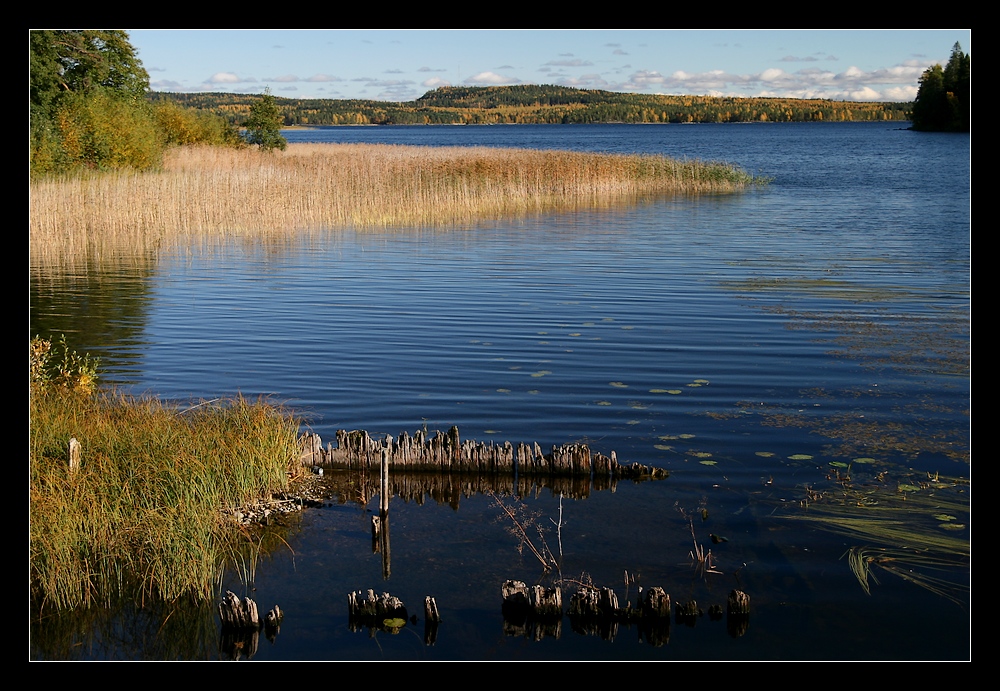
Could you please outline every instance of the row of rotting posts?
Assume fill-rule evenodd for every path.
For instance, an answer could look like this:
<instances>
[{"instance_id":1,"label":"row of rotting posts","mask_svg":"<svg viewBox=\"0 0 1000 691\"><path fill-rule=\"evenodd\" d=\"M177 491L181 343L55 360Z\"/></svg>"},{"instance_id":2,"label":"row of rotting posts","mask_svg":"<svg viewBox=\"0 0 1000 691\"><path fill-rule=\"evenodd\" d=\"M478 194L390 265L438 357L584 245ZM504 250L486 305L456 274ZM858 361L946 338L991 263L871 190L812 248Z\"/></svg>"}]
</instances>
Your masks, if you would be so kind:
<instances>
[{"instance_id":1,"label":"row of rotting posts","mask_svg":"<svg viewBox=\"0 0 1000 691\"><path fill-rule=\"evenodd\" d=\"M567 615L573 631L579 634L599 636L605 640L614 641L621 625L637 627L640 639L656 647L669 643L672 615L678 624L692 626L704 613L694 601L671 603L671 598L661 587L639 589L637 605L620 607L614 589L606 587L581 587L571 596ZM561 587L527 586L522 581L508 580L502 586L502 609L504 634L536 640L561 637L564 608ZM378 630L396 634L405 626L408 619L406 607L399 599L387 593L377 594L370 588L365 597L360 590L348 594L349 625L352 631L368 630L371 636ZM745 635L749 625L749 596L741 590L732 590L727 599L727 629L732 637ZM435 598L429 596L424 599L424 640L427 645L435 644L441 619ZM721 605L714 605L709 608L709 619L720 620L724 614ZM413 614L408 620L415 625L417 617Z\"/></svg>"},{"instance_id":2,"label":"row of rotting posts","mask_svg":"<svg viewBox=\"0 0 1000 691\"><path fill-rule=\"evenodd\" d=\"M388 435L381 439L372 438L365 430L346 431L340 429L336 434L337 447L330 443L324 448L318 434L307 432L301 437L302 465L330 467L335 469L374 470L379 467L384 451L393 470L420 472L452 472L490 474L570 476L592 478L597 482L607 479L657 479L667 477L667 471L637 463L620 464L614 451L607 456L591 450L587 444L573 443L552 446L546 455L538 443L482 442L461 439L457 426L453 426L446 433L418 430L412 437L405 431L395 438Z\"/></svg>"}]
</instances>

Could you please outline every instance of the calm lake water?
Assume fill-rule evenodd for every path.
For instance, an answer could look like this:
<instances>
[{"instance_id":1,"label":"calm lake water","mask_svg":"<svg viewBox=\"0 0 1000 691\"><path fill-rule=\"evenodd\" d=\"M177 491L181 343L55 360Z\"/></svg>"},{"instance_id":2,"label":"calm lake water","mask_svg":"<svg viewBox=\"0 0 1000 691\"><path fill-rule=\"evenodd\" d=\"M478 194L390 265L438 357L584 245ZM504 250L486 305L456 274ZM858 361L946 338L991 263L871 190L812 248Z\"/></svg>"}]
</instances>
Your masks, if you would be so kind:
<instances>
[{"instance_id":1,"label":"calm lake water","mask_svg":"<svg viewBox=\"0 0 1000 691\"><path fill-rule=\"evenodd\" d=\"M670 470L669 479L569 493L562 500L563 575L614 587L622 603L640 587L662 586L676 601L696 600L706 611L738 586L751 596L750 624L738 636L705 614L693 626L674 622L667 639L652 641L627 625L604 637L563 627L538 639L505 629L499 601L503 580L541 581L540 568L497 519L499 511L469 478L436 478L392 504L390 576L371 545L369 519L378 498L361 505L349 489L327 507L306 511L284 545L257 568L254 597L262 608L280 604L286 620L273 644L262 639L255 660L353 659L964 659L970 656L968 562L915 572L940 578L936 591L873 565L867 594L849 565L849 549L867 547L895 557L901 538L848 534L832 518L881 519L891 507L904 528L959 541L969 539L970 141L968 135L924 134L873 124L634 126L359 127L288 131L289 141L508 146L655 154L731 162L774 180L767 188L732 196L651 200L632 207L527 217L448 229L408 228L362 233L332 229L271 243L245 241L174 251L74 276L31 273L31 333L66 334L76 349L101 355L105 380L177 400L266 395L288 403L327 441L337 429L366 429L374 436L459 427L464 438L550 445L583 440L597 451ZM31 656L89 658L226 657L211 632L211 611L200 635L164 642L154 613L147 627L122 622L33 633ZM421 616L424 595L436 596L443 621L431 646L420 622L394 634L348 628L346 593L370 588L390 592ZM548 528L553 549L560 502L556 488L521 488L519 498ZM692 528L721 573L701 573L691 564ZM226 587L245 592L235 575ZM637 579L626 595L625 573Z\"/></svg>"}]
</instances>

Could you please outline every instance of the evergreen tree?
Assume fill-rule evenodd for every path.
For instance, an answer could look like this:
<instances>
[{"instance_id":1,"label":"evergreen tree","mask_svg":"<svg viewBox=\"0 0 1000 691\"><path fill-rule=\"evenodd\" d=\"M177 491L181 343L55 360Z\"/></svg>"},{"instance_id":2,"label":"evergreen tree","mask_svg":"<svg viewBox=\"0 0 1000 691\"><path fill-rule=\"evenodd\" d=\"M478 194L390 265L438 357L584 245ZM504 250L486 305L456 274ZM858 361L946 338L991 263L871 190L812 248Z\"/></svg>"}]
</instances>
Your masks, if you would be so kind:
<instances>
[{"instance_id":1,"label":"evergreen tree","mask_svg":"<svg viewBox=\"0 0 1000 691\"><path fill-rule=\"evenodd\" d=\"M247 139L250 144L259 146L263 151L271 151L275 148L285 150L287 142L280 132L283 119L277 106L276 101L269 89L265 89L262 97L251 106L249 118L246 123Z\"/></svg>"},{"instance_id":2,"label":"evergreen tree","mask_svg":"<svg viewBox=\"0 0 1000 691\"><path fill-rule=\"evenodd\" d=\"M971 119L971 56L962 52L960 44L956 42L946 68L938 64L927 69L920 78L920 83L912 114L913 129L924 131L970 131Z\"/></svg>"}]
</instances>

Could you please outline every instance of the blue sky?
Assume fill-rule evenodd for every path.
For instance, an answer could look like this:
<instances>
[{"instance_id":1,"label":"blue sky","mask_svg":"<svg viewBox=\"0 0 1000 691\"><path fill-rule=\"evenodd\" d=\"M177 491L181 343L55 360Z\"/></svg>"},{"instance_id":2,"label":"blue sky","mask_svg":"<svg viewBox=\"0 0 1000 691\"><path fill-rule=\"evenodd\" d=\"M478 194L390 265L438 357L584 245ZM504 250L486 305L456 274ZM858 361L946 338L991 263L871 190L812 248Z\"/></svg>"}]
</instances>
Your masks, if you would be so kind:
<instances>
[{"instance_id":1,"label":"blue sky","mask_svg":"<svg viewBox=\"0 0 1000 691\"><path fill-rule=\"evenodd\" d=\"M408 102L441 85L551 84L637 93L748 96L904 101L914 99L920 74L932 63L945 63L956 40L971 55L971 29L937 30L301 30L133 30L128 31L156 91L214 91L259 93L268 86L275 95L296 98L358 98Z\"/></svg>"}]
</instances>

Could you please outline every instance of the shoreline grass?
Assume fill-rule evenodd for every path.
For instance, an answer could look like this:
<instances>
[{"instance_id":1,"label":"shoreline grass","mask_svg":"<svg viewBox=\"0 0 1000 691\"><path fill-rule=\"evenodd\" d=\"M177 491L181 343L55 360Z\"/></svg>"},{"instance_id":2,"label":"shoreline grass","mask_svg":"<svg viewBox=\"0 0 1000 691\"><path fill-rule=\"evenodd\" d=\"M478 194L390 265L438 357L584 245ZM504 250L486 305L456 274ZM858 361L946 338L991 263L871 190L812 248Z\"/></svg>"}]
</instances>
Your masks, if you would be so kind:
<instances>
[{"instance_id":1,"label":"shoreline grass","mask_svg":"<svg viewBox=\"0 0 1000 691\"><path fill-rule=\"evenodd\" d=\"M31 181L30 188L29 251L39 259L100 254L134 254L187 238L234 235L260 236L300 230L410 226L442 226L556 210L569 210L623 203L655 195L732 193L767 183L729 164L674 160L664 157L476 147L426 147L356 144L292 144L282 153L200 146L177 147L167 152L162 170L146 172L124 171Z\"/></svg>"},{"instance_id":2,"label":"shoreline grass","mask_svg":"<svg viewBox=\"0 0 1000 691\"><path fill-rule=\"evenodd\" d=\"M30 589L35 605L59 610L109 604L124 598L172 601L185 596L198 600L209 599L223 570L246 562L260 546L257 539L225 516L224 511L239 508L286 487L298 457L298 421L280 408L263 401L251 402L242 398L180 411L152 398L132 398L108 391L86 394L60 387L32 385L29 403L30 525ZM72 436L82 445L82 464L77 471L69 471L66 448Z\"/></svg>"}]
</instances>

